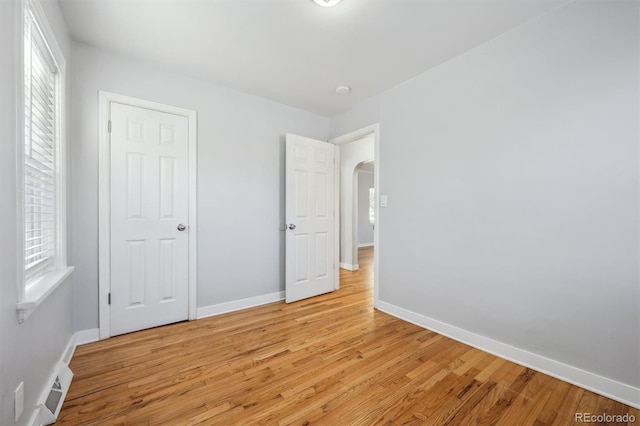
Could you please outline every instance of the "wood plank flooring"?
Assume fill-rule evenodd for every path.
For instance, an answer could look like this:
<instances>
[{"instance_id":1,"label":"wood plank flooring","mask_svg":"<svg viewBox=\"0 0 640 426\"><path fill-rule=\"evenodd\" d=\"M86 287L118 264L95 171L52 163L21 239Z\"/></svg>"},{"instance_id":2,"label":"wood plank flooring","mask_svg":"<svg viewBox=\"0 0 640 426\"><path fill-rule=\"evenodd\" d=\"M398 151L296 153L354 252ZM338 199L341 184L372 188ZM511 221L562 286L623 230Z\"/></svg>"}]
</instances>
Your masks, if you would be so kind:
<instances>
[{"instance_id":1,"label":"wood plank flooring","mask_svg":"<svg viewBox=\"0 0 640 426\"><path fill-rule=\"evenodd\" d=\"M71 363L75 376L57 424L66 425L311 425L402 425L573 425L576 412L599 414L633 414L640 425L640 411L491 355L372 309L372 249L361 249L361 271L341 271L341 290L289 305L281 302L201 320L170 325L121 336L79 347Z\"/></svg>"}]
</instances>

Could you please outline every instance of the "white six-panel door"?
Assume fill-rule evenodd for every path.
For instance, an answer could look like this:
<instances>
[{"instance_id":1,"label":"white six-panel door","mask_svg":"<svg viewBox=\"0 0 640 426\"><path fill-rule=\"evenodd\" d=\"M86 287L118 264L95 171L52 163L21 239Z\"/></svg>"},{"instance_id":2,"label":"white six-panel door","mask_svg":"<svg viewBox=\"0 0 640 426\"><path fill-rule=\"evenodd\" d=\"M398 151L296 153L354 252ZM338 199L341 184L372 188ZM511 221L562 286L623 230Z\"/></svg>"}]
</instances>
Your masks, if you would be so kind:
<instances>
[{"instance_id":1,"label":"white six-panel door","mask_svg":"<svg viewBox=\"0 0 640 426\"><path fill-rule=\"evenodd\" d=\"M189 125L186 117L113 102L110 108L111 130L111 240L110 248L111 266L111 336L188 319L189 307L189 264L188 183Z\"/></svg>"},{"instance_id":2,"label":"white six-panel door","mask_svg":"<svg viewBox=\"0 0 640 426\"><path fill-rule=\"evenodd\" d=\"M287 303L329 292L335 290L335 241L336 235L335 218L335 181L334 145L301 136L286 134L286 246L285 285Z\"/></svg>"}]
</instances>

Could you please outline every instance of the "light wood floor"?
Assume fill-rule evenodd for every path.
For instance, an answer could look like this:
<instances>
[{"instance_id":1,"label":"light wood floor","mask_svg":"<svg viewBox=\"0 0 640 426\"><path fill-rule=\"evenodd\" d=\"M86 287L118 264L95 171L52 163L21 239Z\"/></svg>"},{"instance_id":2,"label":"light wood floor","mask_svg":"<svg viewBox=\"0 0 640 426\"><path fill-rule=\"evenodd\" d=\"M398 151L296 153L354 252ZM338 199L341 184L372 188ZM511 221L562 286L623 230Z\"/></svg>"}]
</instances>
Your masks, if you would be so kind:
<instances>
[{"instance_id":1,"label":"light wood floor","mask_svg":"<svg viewBox=\"0 0 640 426\"><path fill-rule=\"evenodd\" d=\"M79 347L71 363L75 376L57 424L87 425L91 424L172 425L195 424L237 425L270 424L369 425L373 424L464 425L573 425L575 412L618 414L629 413L640 419L638 410L485 353L372 309L372 249L362 249L359 272L341 271L341 290L293 304L276 303L220 316L142 331Z\"/></svg>"}]
</instances>

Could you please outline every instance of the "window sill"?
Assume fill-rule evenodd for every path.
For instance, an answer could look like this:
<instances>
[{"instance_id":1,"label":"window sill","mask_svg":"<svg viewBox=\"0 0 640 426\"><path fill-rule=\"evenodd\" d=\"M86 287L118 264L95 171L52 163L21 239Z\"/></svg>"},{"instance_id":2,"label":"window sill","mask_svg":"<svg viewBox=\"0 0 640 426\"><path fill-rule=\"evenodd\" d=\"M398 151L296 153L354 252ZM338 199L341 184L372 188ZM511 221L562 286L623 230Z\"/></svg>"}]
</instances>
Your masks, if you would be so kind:
<instances>
[{"instance_id":1,"label":"window sill","mask_svg":"<svg viewBox=\"0 0 640 426\"><path fill-rule=\"evenodd\" d=\"M53 271L47 274L43 277L35 284L30 288L21 301L17 303L18 322L21 323L30 316L33 311L44 302L44 300L73 272L74 267L70 266Z\"/></svg>"}]
</instances>

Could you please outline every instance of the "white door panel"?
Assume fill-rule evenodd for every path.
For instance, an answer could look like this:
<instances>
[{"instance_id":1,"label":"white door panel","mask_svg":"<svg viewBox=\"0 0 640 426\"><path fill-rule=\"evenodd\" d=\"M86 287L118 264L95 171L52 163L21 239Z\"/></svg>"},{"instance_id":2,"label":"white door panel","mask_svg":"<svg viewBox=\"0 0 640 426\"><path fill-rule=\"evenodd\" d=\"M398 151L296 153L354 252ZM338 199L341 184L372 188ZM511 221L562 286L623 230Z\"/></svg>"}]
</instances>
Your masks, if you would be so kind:
<instances>
[{"instance_id":1,"label":"white door panel","mask_svg":"<svg viewBox=\"0 0 640 426\"><path fill-rule=\"evenodd\" d=\"M188 319L188 121L186 117L112 102L110 111L112 124L111 139L111 334L114 335ZM185 231L177 230L180 223L185 225Z\"/></svg>"},{"instance_id":2,"label":"white door panel","mask_svg":"<svg viewBox=\"0 0 640 426\"><path fill-rule=\"evenodd\" d=\"M335 176L334 145L296 135L286 134L286 220L287 224L286 235L286 302L292 302L335 290L335 209L334 182Z\"/></svg>"}]
</instances>

